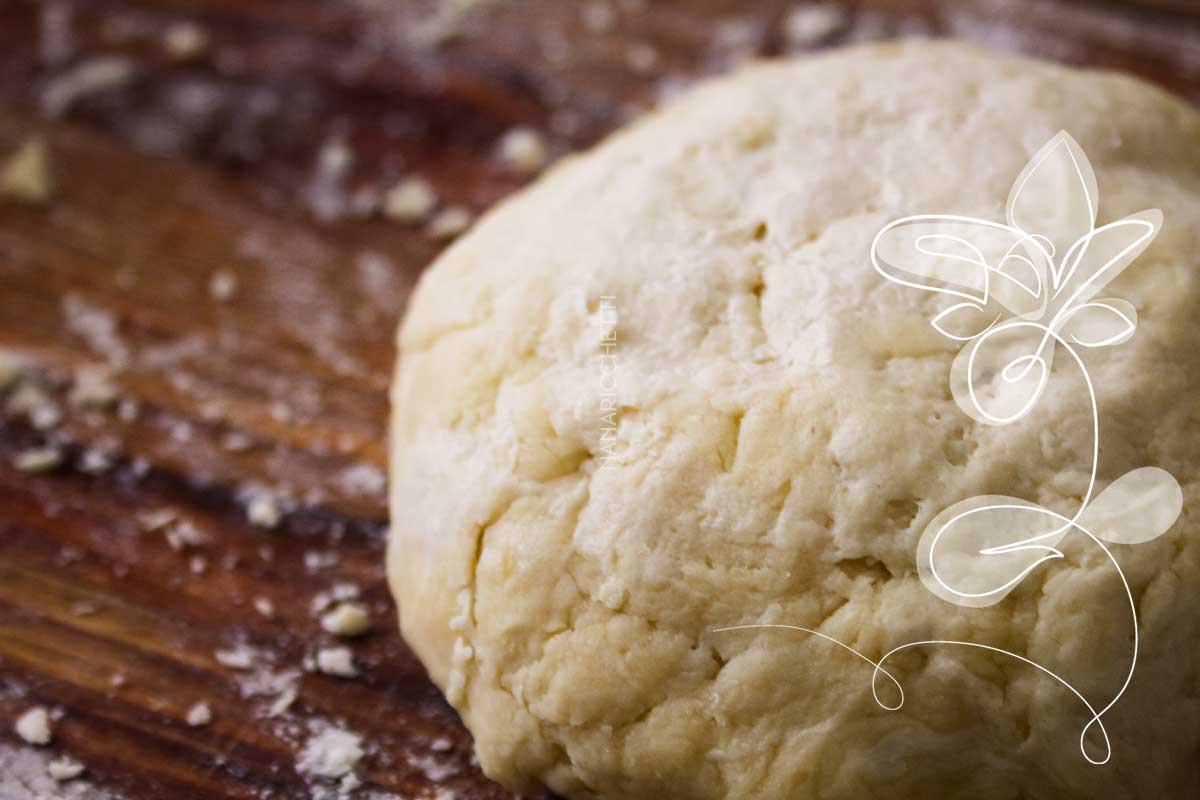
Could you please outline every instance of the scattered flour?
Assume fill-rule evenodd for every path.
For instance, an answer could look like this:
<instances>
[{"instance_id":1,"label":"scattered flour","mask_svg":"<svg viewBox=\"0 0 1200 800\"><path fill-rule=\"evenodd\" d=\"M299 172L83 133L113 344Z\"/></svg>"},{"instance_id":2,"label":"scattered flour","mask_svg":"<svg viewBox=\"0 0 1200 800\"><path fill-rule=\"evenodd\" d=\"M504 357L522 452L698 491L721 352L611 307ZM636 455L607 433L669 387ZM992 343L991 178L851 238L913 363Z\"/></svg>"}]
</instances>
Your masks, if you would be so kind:
<instances>
[{"instance_id":1,"label":"scattered flour","mask_svg":"<svg viewBox=\"0 0 1200 800\"><path fill-rule=\"evenodd\" d=\"M63 775L64 759L25 747L15 747L0 742L0 797L4 800L126 800L122 796L95 786L84 780L57 781L52 775L52 769ZM54 763L59 763L60 767L52 768Z\"/></svg>"},{"instance_id":2,"label":"scattered flour","mask_svg":"<svg viewBox=\"0 0 1200 800\"><path fill-rule=\"evenodd\" d=\"M356 734L327 723L318 723L313 725L313 732L298 757L296 764L297 771L305 775L321 778L341 778L352 773L365 754L362 737Z\"/></svg>"}]
</instances>

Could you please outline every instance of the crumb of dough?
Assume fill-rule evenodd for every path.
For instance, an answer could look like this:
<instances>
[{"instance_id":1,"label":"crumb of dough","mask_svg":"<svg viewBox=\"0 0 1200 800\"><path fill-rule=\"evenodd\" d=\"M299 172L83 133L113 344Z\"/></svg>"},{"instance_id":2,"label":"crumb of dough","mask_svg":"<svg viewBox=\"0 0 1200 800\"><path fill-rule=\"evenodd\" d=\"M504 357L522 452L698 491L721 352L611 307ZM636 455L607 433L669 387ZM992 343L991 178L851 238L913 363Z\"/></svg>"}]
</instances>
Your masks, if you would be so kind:
<instances>
[{"instance_id":1,"label":"crumb of dough","mask_svg":"<svg viewBox=\"0 0 1200 800\"><path fill-rule=\"evenodd\" d=\"M84 764L68 756L63 756L50 762L47 766L47 773L55 782L64 782L72 780L82 775L85 770Z\"/></svg>"},{"instance_id":2,"label":"crumb of dough","mask_svg":"<svg viewBox=\"0 0 1200 800\"><path fill-rule=\"evenodd\" d=\"M511 169L525 175L535 174L545 167L549 158L548 147L542 135L533 129L522 127L510 129L501 139L497 147L497 153L501 161Z\"/></svg>"},{"instance_id":3,"label":"crumb of dough","mask_svg":"<svg viewBox=\"0 0 1200 800\"><path fill-rule=\"evenodd\" d=\"M307 775L325 778L340 778L351 773L365 754L362 737L338 727L328 726L319 730L307 741L296 762L297 771Z\"/></svg>"},{"instance_id":4,"label":"crumb of dough","mask_svg":"<svg viewBox=\"0 0 1200 800\"><path fill-rule=\"evenodd\" d=\"M277 499L269 493L263 492L255 495L249 502L246 508L247 517L252 524L258 527L272 529L278 526L282 518L282 513Z\"/></svg>"},{"instance_id":5,"label":"crumb of dough","mask_svg":"<svg viewBox=\"0 0 1200 800\"><path fill-rule=\"evenodd\" d=\"M56 446L52 445L25 450L17 454L13 461L13 466L21 472L30 473L38 473L47 472L56 468L62 463L63 457L62 451Z\"/></svg>"},{"instance_id":6,"label":"crumb of dough","mask_svg":"<svg viewBox=\"0 0 1200 800\"><path fill-rule=\"evenodd\" d=\"M29 138L0 168L0 196L31 204L47 204L52 198L54 187L48 147L41 138Z\"/></svg>"},{"instance_id":7,"label":"crumb of dough","mask_svg":"<svg viewBox=\"0 0 1200 800\"><path fill-rule=\"evenodd\" d=\"M206 703L200 702L191 706L187 712L185 720L188 725L192 727L201 727L209 724L212 720L212 715L210 707Z\"/></svg>"},{"instance_id":8,"label":"crumb of dough","mask_svg":"<svg viewBox=\"0 0 1200 800\"><path fill-rule=\"evenodd\" d=\"M341 602L322 616L320 622L322 628L329 633L344 637L352 637L364 635L370 628L370 617L364 604L352 602Z\"/></svg>"},{"instance_id":9,"label":"crumb of dough","mask_svg":"<svg viewBox=\"0 0 1200 800\"><path fill-rule=\"evenodd\" d=\"M113 455L107 451L99 448L89 448L82 453L79 464L80 470L86 474L97 475L107 472L114 466L115 460Z\"/></svg>"},{"instance_id":10,"label":"crumb of dough","mask_svg":"<svg viewBox=\"0 0 1200 800\"><path fill-rule=\"evenodd\" d=\"M208 284L209 297L219 302L228 302L236 295L239 285L236 274L227 269L220 269L213 273Z\"/></svg>"},{"instance_id":11,"label":"crumb of dough","mask_svg":"<svg viewBox=\"0 0 1200 800\"><path fill-rule=\"evenodd\" d=\"M248 670L254 666L256 654L251 648L241 645L233 648L214 651L214 657L219 664L228 668L238 670Z\"/></svg>"},{"instance_id":12,"label":"crumb of dough","mask_svg":"<svg viewBox=\"0 0 1200 800\"><path fill-rule=\"evenodd\" d=\"M170 24L164 33L162 42L165 50L173 59L184 60L195 58L202 54L208 47L210 38L207 30L199 24L192 21L181 21Z\"/></svg>"},{"instance_id":13,"label":"crumb of dough","mask_svg":"<svg viewBox=\"0 0 1200 800\"><path fill-rule=\"evenodd\" d=\"M82 408L105 409L112 407L119 397L119 391L113 380L113 372L109 367L101 365L90 365L81 368L75 372L72 388L68 398L72 405Z\"/></svg>"},{"instance_id":14,"label":"crumb of dough","mask_svg":"<svg viewBox=\"0 0 1200 800\"><path fill-rule=\"evenodd\" d=\"M473 217L470 211L460 206L451 206L438 213L430 222L427 229L428 234L433 238L439 240L447 240L455 238L465 232L471 225Z\"/></svg>"},{"instance_id":15,"label":"crumb of dough","mask_svg":"<svg viewBox=\"0 0 1200 800\"><path fill-rule=\"evenodd\" d=\"M10 351L0 349L0 392L7 389L22 379L28 368L28 363L24 358Z\"/></svg>"},{"instance_id":16,"label":"crumb of dough","mask_svg":"<svg viewBox=\"0 0 1200 800\"><path fill-rule=\"evenodd\" d=\"M14 728L15 732L26 742L33 745L48 745L52 740L53 736L49 712L44 707L38 706L28 710L17 719Z\"/></svg>"},{"instance_id":17,"label":"crumb of dough","mask_svg":"<svg viewBox=\"0 0 1200 800\"><path fill-rule=\"evenodd\" d=\"M406 178L387 192L383 201L382 212L385 217L394 221L406 223L415 223L425 220L433 211L438 201L435 191L428 182L420 178Z\"/></svg>"},{"instance_id":18,"label":"crumb of dough","mask_svg":"<svg viewBox=\"0 0 1200 800\"><path fill-rule=\"evenodd\" d=\"M260 596L253 599L253 606L260 615L266 618L272 618L275 613L274 605L270 599L265 597Z\"/></svg>"},{"instance_id":19,"label":"crumb of dough","mask_svg":"<svg viewBox=\"0 0 1200 800\"><path fill-rule=\"evenodd\" d=\"M360 674L354 663L351 651L345 647L338 647L334 648L323 648L317 651L316 664L318 670L324 674L338 677L351 678L356 677Z\"/></svg>"}]
</instances>

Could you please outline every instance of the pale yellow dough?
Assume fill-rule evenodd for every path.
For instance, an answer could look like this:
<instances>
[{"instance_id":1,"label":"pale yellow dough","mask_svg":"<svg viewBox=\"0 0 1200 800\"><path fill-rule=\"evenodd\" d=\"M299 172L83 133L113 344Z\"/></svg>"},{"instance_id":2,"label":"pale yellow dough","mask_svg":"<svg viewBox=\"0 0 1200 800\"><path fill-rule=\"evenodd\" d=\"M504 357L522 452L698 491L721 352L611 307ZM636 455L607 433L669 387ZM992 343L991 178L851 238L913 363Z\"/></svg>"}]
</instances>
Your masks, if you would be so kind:
<instances>
[{"instance_id":1,"label":"pale yellow dough","mask_svg":"<svg viewBox=\"0 0 1200 800\"><path fill-rule=\"evenodd\" d=\"M485 217L425 273L403 323L393 399L389 573L405 636L473 733L483 770L514 789L547 787L567 797L757 800L1183 798L1200 796L1200 157L1200 115L1161 91L1126 77L992 55L958 44L873 46L745 69L699 88L553 172ZM1004 428L978 426L953 403L948 376L957 346L928 325L946 300L883 281L868 260L873 236L886 222L911 213L956 213L1002 221L1009 186L1033 153L1062 128L1075 136L1098 173L1101 223L1152 206L1163 210L1165 226L1150 248L1104 292L1134 304L1140 325L1129 343L1084 354L1099 394L1101 484L1142 465L1166 468L1184 487L1184 514L1167 534L1146 544L1113 547L1141 613L1141 654L1133 685L1105 719L1114 755L1105 767L1086 763L1077 742L1087 716L1080 702L1050 677L1010 657L929 646L888 662L907 693L901 711L883 711L871 696L871 666L822 638L786 631L713 633L720 626L775 622L817 629L873 657L914 639L959 639L1015 650L1065 676L1099 707L1114 696L1129 666L1133 630L1119 580L1102 553L1080 536L1064 539L1067 558L1041 567L994 608L958 608L930 594L916 574L917 539L933 515L978 494L1013 495L1073 514L1088 479L1091 426L1082 378L1069 359L1057 359L1047 392L1030 417ZM614 461L602 466L601 296L615 297L618 425Z\"/></svg>"}]
</instances>

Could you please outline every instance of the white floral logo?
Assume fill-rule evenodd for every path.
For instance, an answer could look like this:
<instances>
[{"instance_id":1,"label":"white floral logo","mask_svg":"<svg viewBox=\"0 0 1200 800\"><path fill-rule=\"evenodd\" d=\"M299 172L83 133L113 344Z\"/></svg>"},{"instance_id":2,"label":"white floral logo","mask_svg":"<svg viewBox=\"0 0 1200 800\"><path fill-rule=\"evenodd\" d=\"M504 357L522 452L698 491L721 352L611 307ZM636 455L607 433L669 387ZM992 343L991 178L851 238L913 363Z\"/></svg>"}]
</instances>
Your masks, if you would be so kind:
<instances>
[{"instance_id":1,"label":"white floral logo","mask_svg":"<svg viewBox=\"0 0 1200 800\"><path fill-rule=\"evenodd\" d=\"M1128 340L1136 331L1137 315L1133 305L1120 298L1093 298L1144 251L1162 226L1162 212L1151 208L1097 228L1098 190L1092 167L1077 142L1063 130L1042 147L1017 177L1008 198L1005 223L955 215L914 215L891 222L878 232L871 249L872 264L882 276L897 284L954 298L956 302L930 321L946 337L965 343L950 368L951 392L962 411L982 424L1004 426L1023 418L1036 406L1049 380L1056 349L1060 347L1080 371L1087 389L1092 421L1090 479L1078 508L1070 518L1020 498L991 495L968 498L942 511L927 526L918 543L917 561L920 578L931 593L956 605L979 608L999 603L1027 576L1045 562L1064 557L1056 546L1070 531L1079 531L1101 549L1120 577L1129 605L1133 631L1132 657L1125 680L1108 703L1098 708L1069 682L1046 667L1014 652L972 642L937 640L910 642L891 649L877 661L818 631L786 625L750 625L737 628L788 628L825 638L873 665L872 692L880 706L894 710L904 703L903 689L883 665L896 652L919 646L952 645L983 649L1013 657L1058 681L1084 704L1091 716L1078 738L1082 754L1092 764L1105 764L1112 750L1101 718L1120 700L1135 672L1139 645L1136 606L1121 567L1105 543L1132 544L1148 541L1167 531L1182 512L1182 491L1176 480L1163 469L1142 466L1116 479L1094 497L1100 434L1095 389L1077 348L1110 348ZM891 705L880 699L877 684L881 674L892 683L900 699ZM1103 741L1100 756L1090 754L1085 740L1094 725Z\"/></svg>"}]
</instances>

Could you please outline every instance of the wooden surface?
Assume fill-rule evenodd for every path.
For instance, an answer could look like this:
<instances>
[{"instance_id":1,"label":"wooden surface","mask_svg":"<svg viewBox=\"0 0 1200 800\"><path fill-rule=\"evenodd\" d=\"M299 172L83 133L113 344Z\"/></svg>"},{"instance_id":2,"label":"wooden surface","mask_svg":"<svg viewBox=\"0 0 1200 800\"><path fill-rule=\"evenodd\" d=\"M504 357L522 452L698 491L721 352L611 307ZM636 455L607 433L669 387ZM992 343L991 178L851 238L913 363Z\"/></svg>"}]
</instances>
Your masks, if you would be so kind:
<instances>
[{"instance_id":1,"label":"wooden surface","mask_svg":"<svg viewBox=\"0 0 1200 800\"><path fill-rule=\"evenodd\" d=\"M135 799L336 797L338 787L297 773L297 753L327 723L362 734L369 744L355 798L508 798L472 766L469 738L396 633L383 573L386 396L395 323L419 271L442 247L422 230L368 214L369 197L407 175L424 175L447 203L482 211L522 182L493 156L496 138L518 124L542 130L556 155L580 148L701 76L750 58L875 39L953 34L997 47L1128 69L1200 102L1200 10L1189 0L1114 2L875 0L794 17L791 2L530 2L424 3L381 0L150 0L71 2L0 0L0 159L33 135L48 141L57 190L45 207L0 201L0 347L30 362L25 379L46 390L65 418L45 431L0 401L0 506L0 800L70 796ZM313 596L341 581L360 585L374 621L372 633L350 643L362 675L349 681L303 670L316 647L337 644L309 610ZM73 375L95 363L113 367L121 399L109 409L79 409L68 399ZM99 58L122 58L128 79L57 108L65 78ZM59 715L50 747L32 749L11 733L12 719L35 704ZM166 508L191 523L205 539L176 550L143 516ZM171 56L162 37L182 19L202 25L208 45L187 57ZM19 471L12 459L46 441L63 446L64 464L45 475ZM277 530L248 523L245 501L265 489L282 499L286 513ZM45 761L63 753L86 764L85 779L55 788L44 776ZM253 668L236 671L215 662L215 650L253 647ZM235 274L239 289L224 303L209 296L209 281L218 269ZM265 716L281 689L294 683L299 697L285 714ZM354 161L345 174L324 170L336 141ZM212 724L190 728L183 717L199 701L212 708ZM97 451L111 457L112 467L96 471Z\"/></svg>"}]
</instances>

